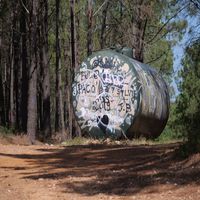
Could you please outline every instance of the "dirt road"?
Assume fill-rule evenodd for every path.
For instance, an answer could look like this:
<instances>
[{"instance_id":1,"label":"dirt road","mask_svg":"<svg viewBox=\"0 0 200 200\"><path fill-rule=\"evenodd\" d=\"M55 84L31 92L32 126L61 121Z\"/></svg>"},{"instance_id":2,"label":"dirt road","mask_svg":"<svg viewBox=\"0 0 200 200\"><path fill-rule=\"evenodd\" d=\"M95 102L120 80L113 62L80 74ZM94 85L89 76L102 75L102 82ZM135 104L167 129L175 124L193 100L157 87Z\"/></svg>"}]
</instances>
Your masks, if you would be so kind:
<instances>
[{"instance_id":1,"label":"dirt road","mask_svg":"<svg viewBox=\"0 0 200 200\"><path fill-rule=\"evenodd\" d=\"M104 199L117 199L158 200L200 200L200 155L198 154L186 160L178 160L174 158L174 150L179 144L169 144L171 145L135 146L105 145L93 145L66 147L50 146L45 145L35 146L0 145L0 200L55 200Z\"/></svg>"}]
</instances>

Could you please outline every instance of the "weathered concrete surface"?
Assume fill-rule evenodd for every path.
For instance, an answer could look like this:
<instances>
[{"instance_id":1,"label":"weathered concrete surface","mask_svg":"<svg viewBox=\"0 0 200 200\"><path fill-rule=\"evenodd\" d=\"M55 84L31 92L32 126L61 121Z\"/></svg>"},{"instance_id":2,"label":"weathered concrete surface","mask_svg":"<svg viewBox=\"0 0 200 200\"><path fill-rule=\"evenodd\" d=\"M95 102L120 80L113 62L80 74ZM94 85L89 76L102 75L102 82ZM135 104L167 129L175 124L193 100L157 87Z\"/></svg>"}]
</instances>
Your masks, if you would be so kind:
<instances>
[{"instance_id":1,"label":"weathered concrete surface","mask_svg":"<svg viewBox=\"0 0 200 200\"><path fill-rule=\"evenodd\" d=\"M74 82L72 86L73 105L74 107L78 122L83 132L86 132L93 137L112 137L114 138L127 137L131 138L137 135L143 135L149 137L157 137L162 131L168 118L169 102L169 98L166 84L160 75L156 71L149 67L115 51L107 50L94 53L81 64L80 69L75 76Z\"/></svg>"}]
</instances>

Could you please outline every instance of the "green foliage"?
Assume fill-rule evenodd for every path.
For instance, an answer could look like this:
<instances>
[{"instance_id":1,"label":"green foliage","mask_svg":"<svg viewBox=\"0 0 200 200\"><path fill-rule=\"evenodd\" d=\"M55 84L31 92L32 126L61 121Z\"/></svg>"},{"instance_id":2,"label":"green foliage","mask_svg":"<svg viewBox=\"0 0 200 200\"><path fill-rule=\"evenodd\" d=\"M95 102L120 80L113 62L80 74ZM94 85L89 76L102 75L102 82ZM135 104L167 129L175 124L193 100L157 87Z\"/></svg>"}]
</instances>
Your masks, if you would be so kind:
<instances>
[{"instance_id":1,"label":"green foliage","mask_svg":"<svg viewBox=\"0 0 200 200\"><path fill-rule=\"evenodd\" d=\"M176 122L178 131L179 130L185 134L188 139L187 147L183 147L187 149L189 148L191 152L195 152L200 151L200 125L199 121L200 117L200 56L199 58L200 52L200 40L197 40L196 42L187 47L183 61L182 60L183 67L180 73L182 80L179 87L181 93L180 94L177 100L176 112L177 116Z\"/></svg>"},{"instance_id":2,"label":"green foliage","mask_svg":"<svg viewBox=\"0 0 200 200\"><path fill-rule=\"evenodd\" d=\"M165 129L159 137L154 140L156 141L166 143L166 142L175 141L183 141L184 138L183 137L181 133L178 133L173 130L170 126L171 125L167 125L165 128Z\"/></svg>"},{"instance_id":3,"label":"green foliage","mask_svg":"<svg viewBox=\"0 0 200 200\"><path fill-rule=\"evenodd\" d=\"M176 115L175 110L176 112L175 108L176 110L176 104L172 102L170 108L170 112L169 119L165 128L161 135L156 139L156 141L165 142L175 140L181 141L185 139L184 134L183 136L182 132L177 129L176 128Z\"/></svg>"},{"instance_id":4,"label":"green foliage","mask_svg":"<svg viewBox=\"0 0 200 200\"><path fill-rule=\"evenodd\" d=\"M15 132L14 131L13 129L10 129L6 127L0 126L0 135L11 135Z\"/></svg>"},{"instance_id":5,"label":"green foliage","mask_svg":"<svg viewBox=\"0 0 200 200\"><path fill-rule=\"evenodd\" d=\"M173 60L173 55L171 47L170 42L166 40L161 40L156 43L152 44L150 49L148 49L145 53L145 62L148 64L153 64L154 67L164 74L170 76L172 72Z\"/></svg>"}]
</instances>

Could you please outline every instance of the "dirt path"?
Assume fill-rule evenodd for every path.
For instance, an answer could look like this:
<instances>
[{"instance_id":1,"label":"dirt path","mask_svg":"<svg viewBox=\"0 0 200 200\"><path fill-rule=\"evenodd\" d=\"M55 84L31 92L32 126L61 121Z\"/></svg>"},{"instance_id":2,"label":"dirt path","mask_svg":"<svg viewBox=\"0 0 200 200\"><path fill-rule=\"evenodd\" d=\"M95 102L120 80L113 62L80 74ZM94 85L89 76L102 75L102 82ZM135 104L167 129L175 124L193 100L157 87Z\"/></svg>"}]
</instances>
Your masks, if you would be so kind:
<instances>
[{"instance_id":1,"label":"dirt path","mask_svg":"<svg viewBox=\"0 0 200 200\"><path fill-rule=\"evenodd\" d=\"M92 145L68 147L46 146L45 145L35 146L0 145L0 200L52 200L107 199L117 199L158 200L200 200L200 155L196 155L189 159L184 161L176 160L173 156L173 152L177 144L170 145L140 146L100 145Z\"/></svg>"}]
</instances>

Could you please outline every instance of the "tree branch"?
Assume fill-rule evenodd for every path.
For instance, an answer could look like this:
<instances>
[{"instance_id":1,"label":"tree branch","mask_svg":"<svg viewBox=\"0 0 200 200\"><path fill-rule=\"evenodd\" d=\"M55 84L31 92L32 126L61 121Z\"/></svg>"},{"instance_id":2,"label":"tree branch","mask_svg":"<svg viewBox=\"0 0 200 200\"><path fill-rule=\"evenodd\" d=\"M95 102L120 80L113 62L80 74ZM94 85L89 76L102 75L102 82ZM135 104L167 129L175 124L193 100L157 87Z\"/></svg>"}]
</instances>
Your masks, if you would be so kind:
<instances>
[{"instance_id":1,"label":"tree branch","mask_svg":"<svg viewBox=\"0 0 200 200\"><path fill-rule=\"evenodd\" d=\"M196 8L200 10L200 2L199 1L195 2L194 0L190 0L191 4L192 2Z\"/></svg>"},{"instance_id":2,"label":"tree branch","mask_svg":"<svg viewBox=\"0 0 200 200\"><path fill-rule=\"evenodd\" d=\"M93 17L96 16L96 15L102 8L107 2L109 0L105 0L103 3L93 15Z\"/></svg>"},{"instance_id":3,"label":"tree branch","mask_svg":"<svg viewBox=\"0 0 200 200\"><path fill-rule=\"evenodd\" d=\"M153 37L154 38L152 38L148 41L147 42L148 44L152 42L159 34L159 33L163 32L162 31L170 21L174 18L188 6L190 4L187 4L183 7L172 16L164 23Z\"/></svg>"},{"instance_id":4,"label":"tree branch","mask_svg":"<svg viewBox=\"0 0 200 200\"><path fill-rule=\"evenodd\" d=\"M28 14L30 14L30 12L25 5L23 1L24 0L21 0L21 3L23 7Z\"/></svg>"},{"instance_id":5,"label":"tree branch","mask_svg":"<svg viewBox=\"0 0 200 200\"><path fill-rule=\"evenodd\" d=\"M167 54L167 51L164 51L162 54L151 60L147 62L146 63L146 64L150 64L155 62L160 59L165 55ZM169 49L168 48L168 50L169 50Z\"/></svg>"}]
</instances>

